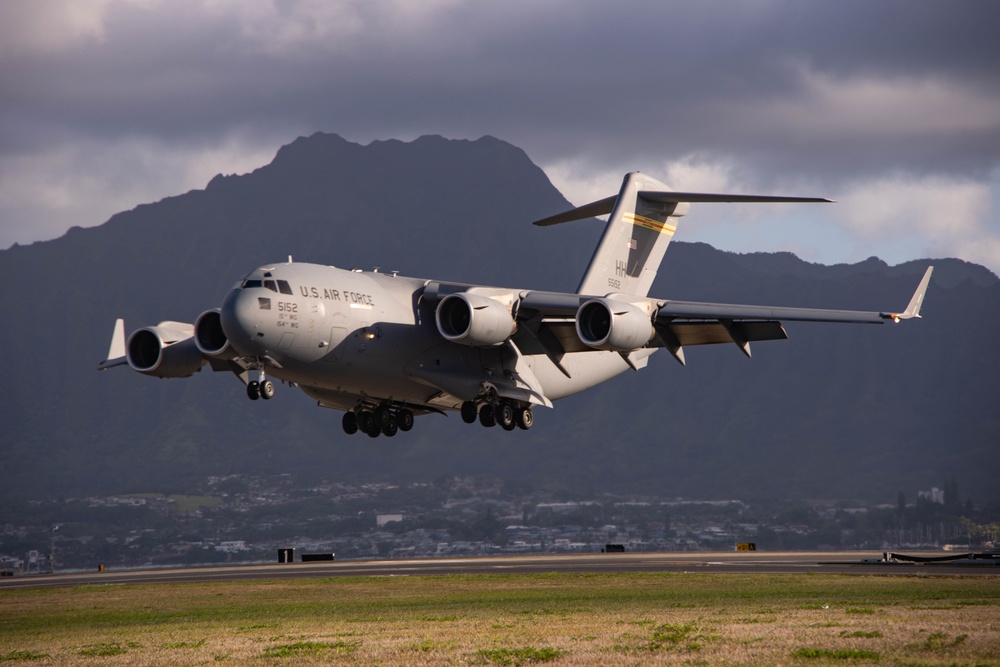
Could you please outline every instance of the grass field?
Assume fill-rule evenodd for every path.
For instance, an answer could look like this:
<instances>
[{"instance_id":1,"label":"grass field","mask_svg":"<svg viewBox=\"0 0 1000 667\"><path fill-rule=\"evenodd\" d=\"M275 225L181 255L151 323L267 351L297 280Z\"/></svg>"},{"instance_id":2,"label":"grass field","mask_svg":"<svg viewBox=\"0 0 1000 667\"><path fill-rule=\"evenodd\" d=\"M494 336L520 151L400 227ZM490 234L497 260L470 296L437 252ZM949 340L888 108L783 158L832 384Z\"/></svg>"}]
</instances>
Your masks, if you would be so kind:
<instances>
[{"instance_id":1,"label":"grass field","mask_svg":"<svg viewBox=\"0 0 1000 667\"><path fill-rule=\"evenodd\" d=\"M651 664L856 665L1000 665L1000 577L965 577L721 574L588 574L311 579L199 584L118 585L0 591L0 662L7 664L109 665L306 664L389 665L647 665Z\"/></svg>"}]
</instances>

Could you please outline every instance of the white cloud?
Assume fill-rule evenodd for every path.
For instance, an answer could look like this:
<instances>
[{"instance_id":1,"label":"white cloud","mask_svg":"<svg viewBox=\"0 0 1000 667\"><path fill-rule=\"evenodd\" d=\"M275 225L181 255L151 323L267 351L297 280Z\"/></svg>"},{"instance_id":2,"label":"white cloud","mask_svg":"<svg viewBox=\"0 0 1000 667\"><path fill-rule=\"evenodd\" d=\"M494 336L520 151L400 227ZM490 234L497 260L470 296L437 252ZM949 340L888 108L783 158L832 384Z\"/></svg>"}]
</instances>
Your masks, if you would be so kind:
<instances>
[{"instance_id":1,"label":"white cloud","mask_svg":"<svg viewBox=\"0 0 1000 667\"><path fill-rule=\"evenodd\" d=\"M84 43L105 41L108 15L115 7L152 5L155 0L5 0L0 6L0 53L13 54L49 54L71 52Z\"/></svg>"},{"instance_id":2,"label":"white cloud","mask_svg":"<svg viewBox=\"0 0 1000 667\"><path fill-rule=\"evenodd\" d=\"M934 176L919 177L907 174L896 174L876 180L849 185L840 196L843 202L838 222L859 238L861 242L892 246L912 246L922 256L956 256L986 265L995 270L1000 266L1000 214L995 205L993 194L1000 186L1000 179L995 177L992 182Z\"/></svg>"},{"instance_id":3,"label":"white cloud","mask_svg":"<svg viewBox=\"0 0 1000 667\"><path fill-rule=\"evenodd\" d=\"M654 161L643 159L629 165L611 166L604 164L596 166L589 160L576 158L563 160L543 165L543 169L557 189L570 201L577 206L601 199L617 192L625 174L631 171L641 171L665 183L670 189L678 191L728 192L734 189L732 173L734 169L734 161L728 158L711 159L703 156L689 155L674 160Z\"/></svg>"},{"instance_id":4,"label":"white cloud","mask_svg":"<svg viewBox=\"0 0 1000 667\"><path fill-rule=\"evenodd\" d=\"M406 41L415 33L421 33L443 12L458 4L463 0L424 0L417 2L397 0L201 0L194 3L190 10L211 20L223 19L237 26L239 50L281 56L352 52L355 57L362 56L356 49L361 48L371 56L378 56L381 50L394 50L399 41Z\"/></svg>"},{"instance_id":5,"label":"white cloud","mask_svg":"<svg viewBox=\"0 0 1000 667\"><path fill-rule=\"evenodd\" d=\"M923 253L954 254L1000 268L989 218L1000 210L1000 176L984 182L982 174L998 166L1000 107L996 70L988 68L996 43L981 7L922 4L904 17L878 3L856 2L849 12L820 5L804 9L792 0L744 5L720 17L709 8L676 2L585 6L566 1L486 3L463 0L0 0L0 246L54 237L71 224L98 224L114 212L203 185L213 174L257 167L297 134L328 130L358 140L413 137L430 132L461 139L490 134L517 144L542 165L557 188L578 205L614 194L627 171L645 171L678 190L831 196L845 202L838 207L696 206L677 237L741 251L793 248L821 261L844 261L873 254L908 259ZM912 200L938 202L934 216ZM922 193L903 187L915 179Z\"/></svg>"},{"instance_id":6,"label":"white cloud","mask_svg":"<svg viewBox=\"0 0 1000 667\"><path fill-rule=\"evenodd\" d=\"M993 174L992 180L982 181L938 175L917 175L899 172L873 180L858 181L842 185L833 191L823 183L800 182L795 175L765 189L742 179L751 170L734 158L693 155L641 168L675 190L831 197L839 202L835 205L696 205L679 229L678 240L704 241L722 249L738 252L791 251L805 260L829 263L852 262L876 255L892 264L925 257L958 257L982 264L996 271L1000 266L1000 209L996 193L1000 192L1000 169ZM553 183L575 206L606 197L616 191L627 168L597 167L584 160L566 160L543 167Z\"/></svg>"},{"instance_id":7,"label":"white cloud","mask_svg":"<svg viewBox=\"0 0 1000 667\"><path fill-rule=\"evenodd\" d=\"M22 244L58 236L70 226L88 227L103 223L113 214L166 196L204 187L214 175L248 172L269 162L278 146L264 149L248 137L235 134L213 145L182 146L144 139L127 139L111 143L83 140L63 143L46 151L0 158L0 218L6 223L0 231L0 248L5 248L16 242Z\"/></svg>"},{"instance_id":8,"label":"white cloud","mask_svg":"<svg viewBox=\"0 0 1000 667\"><path fill-rule=\"evenodd\" d=\"M784 95L779 98L760 98L752 108L746 110L753 118L754 125L762 123L789 136L841 136L845 133L867 135L901 135L991 131L1000 131L1000 96L994 91L987 93L966 83L928 74L880 76L869 73L837 75L798 64L791 66L797 71L800 89L793 95Z\"/></svg>"}]
</instances>

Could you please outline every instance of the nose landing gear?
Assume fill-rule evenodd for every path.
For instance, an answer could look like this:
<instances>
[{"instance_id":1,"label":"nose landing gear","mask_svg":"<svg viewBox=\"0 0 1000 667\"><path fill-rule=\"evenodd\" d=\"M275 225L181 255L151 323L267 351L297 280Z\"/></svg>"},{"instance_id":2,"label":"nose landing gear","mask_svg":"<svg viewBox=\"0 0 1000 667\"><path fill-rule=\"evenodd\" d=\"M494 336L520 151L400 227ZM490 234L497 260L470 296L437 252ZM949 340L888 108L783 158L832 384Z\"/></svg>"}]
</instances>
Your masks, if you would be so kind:
<instances>
[{"instance_id":1,"label":"nose landing gear","mask_svg":"<svg viewBox=\"0 0 1000 667\"><path fill-rule=\"evenodd\" d=\"M255 369L258 379L249 381L246 387L247 395L250 400L256 400L260 399L269 400L275 396L275 388L274 383L266 378L263 368Z\"/></svg>"},{"instance_id":2,"label":"nose landing gear","mask_svg":"<svg viewBox=\"0 0 1000 667\"><path fill-rule=\"evenodd\" d=\"M263 382L251 381L247 386L247 395L252 400L262 399L269 400L275 395L275 388L273 382L268 379Z\"/></svg>"}]
</instances>

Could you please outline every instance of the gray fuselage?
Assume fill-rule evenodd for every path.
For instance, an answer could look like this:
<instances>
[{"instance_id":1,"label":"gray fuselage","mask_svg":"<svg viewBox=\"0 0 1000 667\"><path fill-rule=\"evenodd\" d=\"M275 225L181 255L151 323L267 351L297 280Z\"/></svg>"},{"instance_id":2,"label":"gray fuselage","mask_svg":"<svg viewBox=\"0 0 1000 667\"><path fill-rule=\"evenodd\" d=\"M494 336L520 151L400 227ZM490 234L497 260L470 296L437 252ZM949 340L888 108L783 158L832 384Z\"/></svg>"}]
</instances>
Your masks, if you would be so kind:
<instances>
[{"instance_id":1,"label":"gray fuselage","mask_svg":"<svg viewBox=\"0 0 1000 667\"><path fill-rule=\"evenodd\" d=\"M226 296L221 311L222 327L232 346L242 357L259 359L269 375L296 385L324 406L349 411L365 401L392 401L430 410L455 409L490 385L517 384L522 377L533 376L546 398L554 400L596 385L630 368L617 352L588 351L566 354L561 363L568 374L558 369L545 355L519 355L508 346L475 347L445 340L435 322L435 302L425 298L425 289L431 281L373 272L352 271L306 263L284 263L262 267L250 273ZM516 290L495 290L518 294Z\"/></svg>"}]
</instances>

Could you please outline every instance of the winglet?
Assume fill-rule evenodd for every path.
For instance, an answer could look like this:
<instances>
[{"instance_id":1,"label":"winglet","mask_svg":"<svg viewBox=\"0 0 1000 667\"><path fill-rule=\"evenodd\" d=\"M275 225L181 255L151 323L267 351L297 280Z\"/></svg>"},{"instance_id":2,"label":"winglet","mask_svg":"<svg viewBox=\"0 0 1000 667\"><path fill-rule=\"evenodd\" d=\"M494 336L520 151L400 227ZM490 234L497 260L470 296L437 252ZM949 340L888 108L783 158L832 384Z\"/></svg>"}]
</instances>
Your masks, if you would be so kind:
<instances>
[{"instance_id":1,"label":"winglet","mask_svg":"<svg viewBox=\"0 0 1000 667\"><path fill-rule=\"evenodd\" d=\"M98 370L104 370L128 363L126 355L126 345L124 331L124 320L120 318L116 320L111 342L106 360L99 364Z\"/></svg>"},{"instance_id":2,"label":"winglet","mask_svg":"<svg viewBox=\"0 0 1000 667\"><path fill-rule=\"evenodd\" d=\"M929 266L919 284L905 310L901 313L879 313L883 319L890 319L897 323L901 320L921 317L919 313L921 307L928 287L934 266Z\"/></svg>"}]
</instances>

